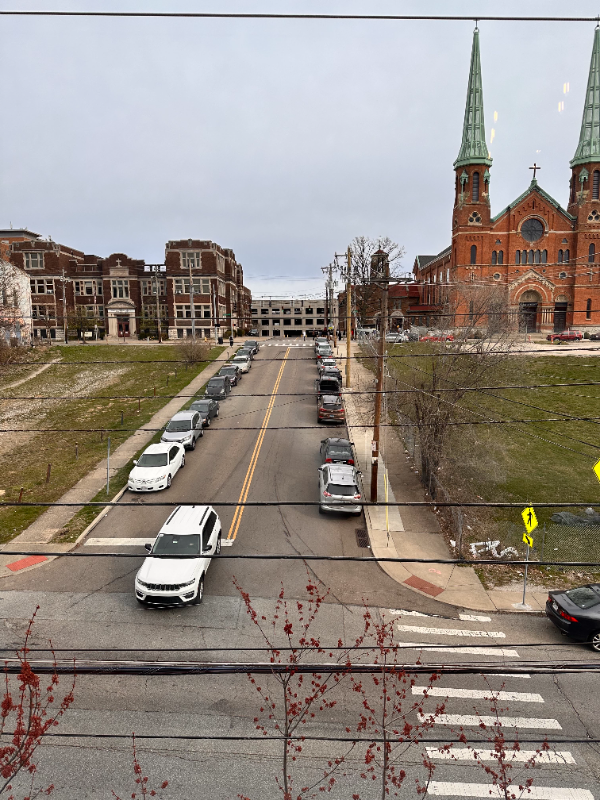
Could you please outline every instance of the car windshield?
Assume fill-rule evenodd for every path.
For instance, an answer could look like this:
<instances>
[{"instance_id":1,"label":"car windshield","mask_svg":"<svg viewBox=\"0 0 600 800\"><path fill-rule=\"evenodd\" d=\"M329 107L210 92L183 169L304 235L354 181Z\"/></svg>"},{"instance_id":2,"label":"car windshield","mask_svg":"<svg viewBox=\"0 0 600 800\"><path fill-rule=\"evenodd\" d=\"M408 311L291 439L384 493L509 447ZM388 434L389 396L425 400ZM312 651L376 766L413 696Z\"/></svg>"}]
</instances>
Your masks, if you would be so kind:
<instances>
[{"instance_id":1,"label":"car windshield","mask_svg":"<svg viewBox=\"0 0 600 800\"><path fill-rule=\"evenodd\" d=\"M221 388L223 385L223 381L222 379L214 378L209 381L208 386L210 388Z\"/></svg>"},{"instance_id":2,"label":"car windshield","mask_svg":"<svg viewBox=\"0 0 600 800\"><path fill-rule=\"evenodd\" d=\"M190 406L195 410L204 413L208 412L210 409L210 402L196 401Z\"/></svg>"},{"instance_id":3,"label":"car windshield","mask_svg":"<svg viewBox=\"0 0 600 800\"><path fill-rule=\"evenodd\" d=\"M235 367L224 367L219 371L224 375L237 374L237 368Z\"/></svg>"},{"instance_id":4,"label":"car windshield","mask_svg":"<svg viewBox=\"0 0 600 800\"><path fill-rule=\"evenodd\" d=\"M164 534L159 534L152 549L152 554L163 555L188 555L192 556L200 554L200 537L198 534L186 535Z\"/></svg>"},{"instance_id":5,"label":"car windshield","mask_svg":"<svg viewBox=\"0 0 600 800\"><path fill-rule=\"evenodd\" d=\"M350 448L334 447L329 447L327 450L327 456L333 458L349 458L352 454Z\"/></svg>"},{"instance_id":6,"label":"car windshield","mask_svg":"<svg viewBox=\"0 0 600 800\"><path fill-rule=\"evenodd\" d=\"M599 604L600 602L600 595L595 590L588 586L584 586L565 591L566 596L575 604L582 609L586 609Z\"/></svg>"},{"instance_id":7,"label":"car windshield","mask_svg":"<svg viewBox=\"0 0 600 800\"><path fill-rule=\"evenodd\" d=\"M239 357L235 357L233 360L234 363L246 363L248 359L244 356L237 356Z\"/></svg>"},{"instance_id":8,"label":"car windshield","mask_svg":"<svg viewBox=\"0 0 600 800\"><path fill-rule=\"evenodd\" d=\"M353 485L347 485L331 483L327 485L327 490L331 495L348 497L353 496L358 493L358 488Z\"/></svg>"},{"instance_id":9,"label":"car windshield","mask_svg":"<svg viewBox=\"0 0 600 800\"><path fill-rule=\"evenodd\" d=\"M166 428L166 432L182 432L187 431L191 429L191 420L187 419L183 419L179 420L171 420L168 424Z\"/></svg>"},{"instance_id":10,"label":"car windshield","mask_svg":"<svg viewBox=\"0 0 600 800\"><path fill-rule=\"evenodd\" d=\"M136 466L141 467L159 467L166 466L168 463L167 453L143 453L139 459Z\"/></svg>"}]
</instances>

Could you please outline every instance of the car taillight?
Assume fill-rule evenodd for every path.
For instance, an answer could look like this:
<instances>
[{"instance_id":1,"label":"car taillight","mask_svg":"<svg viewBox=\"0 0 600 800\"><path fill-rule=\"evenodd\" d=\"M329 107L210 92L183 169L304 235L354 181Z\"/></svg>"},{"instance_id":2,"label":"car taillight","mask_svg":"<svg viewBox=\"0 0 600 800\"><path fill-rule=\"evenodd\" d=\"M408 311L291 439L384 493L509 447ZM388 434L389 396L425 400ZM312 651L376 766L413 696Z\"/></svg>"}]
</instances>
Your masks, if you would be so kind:
<instances>
[{"instance_id":1,"label":"car taillight","mask_svg":"<svg viewBox=\"0 0 600 800\"><path fill-rule=\"evenodd\" d=\"M347 463L350 465L354 465L354 460L352 459L348 459Z\"/></svg>"},{"instance_id":2,"label":"car taillight","mask_svg":"<svg viewBox=\"0 0 600 800\"><path fill-rule=\"evenodd\" d=\"M326 463L332 463L332 459L331 458L327 458L325 462Z\"/></svg>"},{"instance_id":3,"label":"car taillight","mask_svg":"<svg viewBox=\"0 0 600 800\"><path fill-rule=\"evenodd\" d=\"M328 491L323 491L323 496L327 497L331 497L332 496L331 493L327 492Z\"/></svg>"},{"instance_id":4,"label":"car taillight","mask_svg":"<svg viewBox=\"0 0 600 800\"><path fill-rule=\"evenodd\" d=\"M558 610L558 613L560 616L568 621L573 622L578 622L577 618L574 617L569 614L561 608L559 606Z\"/></svg>"},{"instance_id":5,"label":"car taillight","mask_svg":"<svg viewBox=\"0 0 600 800\"><path fill-rule=\"evenodd\" d=\"M361 499L361 494L355 494L354 497L354 499Z\"/></svg>"}]
</instances>

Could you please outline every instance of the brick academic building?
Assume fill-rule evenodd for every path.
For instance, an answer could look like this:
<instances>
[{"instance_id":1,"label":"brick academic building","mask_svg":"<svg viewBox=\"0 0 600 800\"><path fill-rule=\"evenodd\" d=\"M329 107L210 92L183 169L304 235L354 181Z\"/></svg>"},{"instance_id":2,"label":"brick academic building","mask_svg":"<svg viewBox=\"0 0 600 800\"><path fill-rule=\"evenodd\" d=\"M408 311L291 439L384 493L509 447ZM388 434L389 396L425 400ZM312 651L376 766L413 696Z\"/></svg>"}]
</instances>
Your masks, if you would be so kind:
<instances>
[{"instance_id":1,"label":"brick academic building","mask_svg":"<svg viewBox=\"0 0 600 800\"><path fill-rule=\"evenodd\" d=\"M420 291L418 302L406 302L406 316L414 323L443 326L435 315L453 308L445 323L448 327L468 325L469 303L458 287L495 286L516 326L527 331L547 332L560 331L570 326L589 331L600 330L600 29L596 27L579 141L570 164L572 170L566 209L540 187L534 171L530 185L514 202L492 217L490 203L491 159L486 143L478 29L474 33L462 141L458 157L455 163L455 200L452 215L451 245L438 255L418 255L412 269Z\"/></svg>"},{"instance_id":2,"label":"brick academic building","mask_svg":"<svg viewBox=\"0 0 600 800\"><path fill-rule=\"evenodd\" d=\"M174 339L190 336L194 327L197 336L211 338L232 328L246 331L251 325L251 292L243 284L243 270L232 251L210 241L188 239L167 242L164 264L154 271L142 260L133 259L124 254L115 254L103 259L48 240L29 230L0 230L0 247L9 260L29 274L31 288L34 339L64 339L65 320L72 335L105 336L112 338L157 336L157 316L161 318L161 331L165 338ZM192 326L192 304L190 300L190 274L193 290L194 322Z\"/></svg>"}]
</instances>

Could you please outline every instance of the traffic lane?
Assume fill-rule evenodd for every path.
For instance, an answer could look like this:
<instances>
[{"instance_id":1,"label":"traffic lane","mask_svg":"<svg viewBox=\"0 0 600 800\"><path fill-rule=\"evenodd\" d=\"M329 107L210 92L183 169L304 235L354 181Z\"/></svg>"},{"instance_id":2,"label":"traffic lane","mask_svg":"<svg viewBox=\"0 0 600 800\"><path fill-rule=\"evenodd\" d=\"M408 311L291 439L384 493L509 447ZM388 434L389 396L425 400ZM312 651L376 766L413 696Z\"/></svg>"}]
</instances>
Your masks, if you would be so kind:
<instances>
[{"instance_id":1,"label":"traffic lane","mask_svg":"<svg viewBox=\"0 0 600 800\"><path fill-rule=\"evenodd\" d=\"M280 430L267 430L253 479L248 499L273 502L294 500L315 502L318 498L318 473L321 440L329 436L348 436L346 428L318 424L314 388L317 373L315 361L307 359L306 349L298 349L290 351L269 425ZM228 586L234 575L246 591L253 595L264 596L266 588L273 595L279 591L282 583L290 596L305 597L308 575L318 581L320 587L330 589L329 601L350 604L365 602L380 605L415 607L431 613L450 613L453 608L432 599L416 597L414 592L392 580L378 565L353 562L324 562L233 560L221 562L217 577L216 570L207 580L206 591L228 594ZM358 547L356 529L365 527L364 518L338 513L319 514L318 506L298 506L251 507L245 508L235 544L224 553L347 556L369 557L370 550Z\"/></svg>"},{"instance_id":2,"label":"traffic lane","mask_svg":"<svg viewBox=\"0 0 600 800\"><path fill-rule=\"evenodd\" d=\"M120 502L135 502L135 507L117 505L93 529L93 538L144 537L156 534L170 513L170 507L148 507L145 502L236 502L251 458L285 351L260 350L252 368L232 394L221 404L219 417L198 441L195 451L186 451L186 465L176 476L170 489L143 495L126 491ZM2 582L1 589L20 589L39 588L48 591L76 590L122 592L132 589L134 576L144 557L138 558L58 559L35 570L6 578ZM217 507L225 537L233 517L234 507ZM249 428L255 430L219 431L219 426ZM80 545L84 552L94 552L91 547ZM268 396L235 396L239 394ZM123 552L134 552L130 547Z\"/></svg>"}]
</instances>

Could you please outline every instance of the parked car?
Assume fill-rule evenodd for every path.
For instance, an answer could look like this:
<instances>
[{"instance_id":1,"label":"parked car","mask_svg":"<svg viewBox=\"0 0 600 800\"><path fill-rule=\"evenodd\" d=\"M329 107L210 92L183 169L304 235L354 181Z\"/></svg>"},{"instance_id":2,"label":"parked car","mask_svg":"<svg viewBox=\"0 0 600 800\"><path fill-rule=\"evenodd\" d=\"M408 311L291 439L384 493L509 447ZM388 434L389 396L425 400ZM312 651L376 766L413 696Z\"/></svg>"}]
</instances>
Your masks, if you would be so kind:
<instances>
[{"instance_id":1,"label":"parked car","mask_svg":"<svg viewBox=\"0 0 600 800\"><path fill-rule=\"evenodd\" d=\"M252 339L244 342L243 347L245 348L250 347L254 350L254 354L257 354L259 349L259 344L258 340Z\"/></svg>"},{"instance_id":2,"label":"parked car","mask_svg":"<svg viewBox=\"0 0 600 800\"><path fill-rule=\"evenodd\" d=\"M204 398L195 401L191 404L190 409L199 412L203 427L210 427L212 419L219 417L219 402L211 398Z\"/></svg>"},{"instance_id":3,"label":"parked car","mask_svg":"<svg viewBox=\"0 0 600 800\"><path fill-rule=\"evenodd\" d=\"M408 335L403 331L399 332L388 332L385 337L385 341L389 343L399 343L408 341Z\"/></svg>"},{"instance_id":4,"label":"parked car","mask_svg":"<svg viewBox=\"0 0 600 800\"><path fill-rule=\"evenodd\" d=\"M352 442L346 439L334 437L330 437L321 441L320 456L322 464L331 463L338 463L354 465L354 456L352 448Z\"/></svg>"},{"instance_id":5,"label":"parked car","mask_svg":"<svg viewBox=\"0 0 600 800\"><path fill-rule=\"evenodd\" d=\"M323 358L333 358L333 352L332 348L328 345L322 345L317 348L316 355L317 363Z\"/></svg>"},{"instance_id":6,"label":"parked car","mask_svg":"<svg viewBox=\"0 0 600 800\"><path fill-rule=\"evenodd\" d=\"M169 488L173 478L180 468L185 465L185 453L183 445L178 443L157 443L149 446L142 454L139 459L133 461L134 466L128 477L128 490L133 491L156 491Z\"/></svg>"},{"instance_id":7,"label":"parked car","mask_svg":"<svg viewBox=\"0 0 600 800\"><path fill-rule=\"evenodd\" d=\"M319 513L330 511L336 511L358 515L362 513L362 505L356 502L362 499L359 486L358 473L354 466L343 464L323 464L319 469Z\"/></svg>"},{"instance_id":8,"label":"parked car","mask_svg":"<svg viewBox=\"0 0 600 800\"><path fill-rule=\"evenodd\" d=\"M320 373L321 378L327 377L337 379L341 386L343 381L342 377L342 373L340 369L336 366L334 367L325 367Z\"/></svg>"},{"instance_id":9,"label":"parked car","mask_svg":"<svg viewBox=\"0 0 600 800\"><path fill-rule=\"evenodd\" d=\"M318 422L330 422L341 423L345 422L345 410L342 403L342 399L340 395L331 395L325 394L318 397Z\"/></svg>"},{"instance_id":10,"label":"parked car","mask_svg":"<svg viewBox=\"0 0 600 800\"><path fill-rule=\"evenodd\" d=\"M314 339L314 343L315 351L317 350L319 346L324 345L329 345L329 342L327 338L319 336Z\"/></svg>"},{"instance_id":11,"label":"parked car","mask_svg":"<svg viewBox=\"0 0 600 800\"><path fill-rule=\"evenodd\" d=\"M590 335L590 340L596 341L600 340L600 332L595 332Z\"/></svg>"},{"instance_id":12,"label":"parked car","mask_svg":"<svg viewBox=\"0 0 600 800\"><path fill-rule=\"evenodd\" d=\"M445 333L432 333L421 336L418 341L427 342L425 341L435 342L439 342L454 341L454 337L453 334Z\"/></svg>"},{"instance_id":13,"label":"parked car","mask_svg":"<svg viewBox=\"0 0 600 800\"><path fill-rule=\"evenodd\" d=\"M231 391L231 384L229 378L226 376L220 375L212 378L208 381L205 392L205 397L219 400L223 400L227 398Z\"/></svg>"},{"instance_id":14,"label":"parked car","mask_svg":"<svg viewBox=\"0 0 600 800\"><path fill-rule=\"evenodd\" d=\"M252 336L258 336L258 329L254 328L249 331L249 335Z\"/></svg>"},{"instance_id":15,"label":"parked car","mask_svg":"<svg viewBox=\"0 0 600 800\"><path fill-rule=\"evenodd\" d=\"M232 365L228 364L219 369L218 377L224 376L228 378L230 383L230 387L236 386L241 378L242 374L237 365Z\"/></svg>"},{"instance_id":16,"label":"parked car","mask_svg":"<svg viewBox=\"0 0 600 800\"><path fill-rule=\"evenodd\" d=\"M146 549L153 555L145 559L135 578L135 594L138 601L143 604L158 606L179 606L202 603L205 576L213 556L221 552L221 523L212 506L197 506L178 506L170 515L160 530L153 545L145 544Z\"/></svg>"},{"instance_id":17,"label":"parked car","mask_svg":"<svg viewBox=\"0 0 600 800\"><path fill-rule=\"evenodd\" d=\"M238 349L235 354L236 356L240 355L244 355L249 357L252 362L254 359L254 349L250 347L243 347L239 349Z\"/></svg>"},{"instance_id":18,"label":"parked car","mask_svg":"<svg viewBox=\"0 0 600 800\"><path fill-rule=\"evenodd\" d=\"M182 444L184 448L194 450L196 446L197 439L203 436L204 432L200 415L197 411L188 410L179 412L172 417L161 437L161 442L178 443Z\"/></svg>"},{"instance_id":19,"label":"parked car","mask_svg":"<svg viewBox=\"0 0 600 800\"><path fill-rule=\"evenodd\" d=\"M322 372L325 367L337 367L336 361L334 357L323 357L318 361L317 366L319 372Z\"/></svg>"},{"instance_id":20,"label":"parked car","mask_svg":"<svg viewBox=\"0 0 600 800\"><path fill-rule=\"evenodd\" d=\"M339 395L341 391L341 382L336 378L328 376L323 376L315 380L315 391L317 395L317 403L319 400L319 396L325 394L332 394Z\"/></svg>"},{"instance_id":21,"label":"parked car","mask_svg":"<svg viewBox=\"0 0 600 800\"><path fill-rule=\"evenodd\" d=\"M236 355L229 363L239 367L242 373L247 373L251 368L251 357L244 355Z\"/></svg>"},{"instance_id":22,"label":"parked car","mask_svg":"<svg viewBox=\"0 0 600 800\"><path fill-rule=\"evenodd\" d=\"M560 333L552 333L547 335L546 339L551 342L564 342L579 341L583 339L583 334L580 330L568 329Z\"/></svg>"},{"instance_id":23,"label":"parked car","mask_svg":"<svg viewBox=\"0 0 600 800\"><path fill-rule=\"evenodd\" d=\"M551 591L548 596L545 609L547 617L563 632L576 641L589 642L593 649L600 652L600 584L594 583L563 591Z\"/></svg>"}]
</instances>

